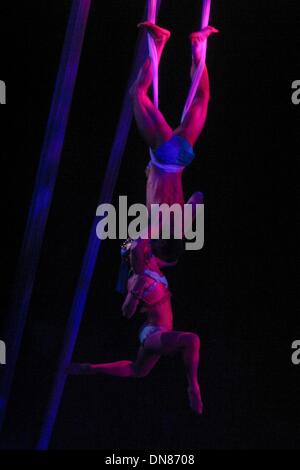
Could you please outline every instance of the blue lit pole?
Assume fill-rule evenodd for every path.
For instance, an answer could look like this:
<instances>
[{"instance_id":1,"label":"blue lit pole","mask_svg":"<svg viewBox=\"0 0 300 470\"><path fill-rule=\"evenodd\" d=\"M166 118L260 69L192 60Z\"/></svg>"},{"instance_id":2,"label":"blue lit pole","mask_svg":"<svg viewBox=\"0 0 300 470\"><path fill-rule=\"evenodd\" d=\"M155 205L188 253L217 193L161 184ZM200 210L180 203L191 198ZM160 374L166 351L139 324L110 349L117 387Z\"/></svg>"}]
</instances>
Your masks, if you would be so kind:
<instances>
[{"instance_id":1,"label":"blue lit pole","mask_svg":"<svg viewBox=\"0 0 300 470\"><path fill-rule=\"evenodd\" d=\"M67 324L63 347L59 360L56 375L37 446L37 450L44 450L48 449L56 419L64 389L66 378L66 369L71 361L86 303L89 289L91 282L101 243L96 234L96 227L100 220L95 217L91 229L87 247L84 258L82 267L76 288L69 318ZM132 104L129 92L130 87L136 78L138 72L148 53L147 39L147 35L142 35L143 40L138 44L126 94L123 101L122 108L112 147L101 192L99 204L110 203L113 196L114 189L116 184L120 167L132 121L133 115ZM157 13L159 9L160 3L158 0Z\"/></svg>"},{"instance_id":2,"label":"blue lit pole","mask_svg":"<svg viewBox=\"0 0 300 470\"><path fill-rule=\"evenodd\" d=\"M58 171L73 94L77 76L83 42L91 4L91 0L73 0L63 48L50 112L49 116L31 203L16 275L11 309L8 313L3 337L7 347L7 365L3 369L0 379L0 431L3 425L7 406L28 313L42 246L45 231Z\"/></svg>"}]
</instances>

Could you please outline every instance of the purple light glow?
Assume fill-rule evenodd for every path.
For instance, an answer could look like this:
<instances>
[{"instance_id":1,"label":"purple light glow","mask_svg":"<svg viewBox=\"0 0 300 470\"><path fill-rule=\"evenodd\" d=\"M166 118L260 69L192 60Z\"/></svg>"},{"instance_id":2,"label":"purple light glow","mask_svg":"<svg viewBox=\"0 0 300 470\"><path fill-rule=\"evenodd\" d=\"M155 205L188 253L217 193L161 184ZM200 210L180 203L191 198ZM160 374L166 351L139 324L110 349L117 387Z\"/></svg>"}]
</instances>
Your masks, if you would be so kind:
<instances>
[{"instance_id":1,"label":"purple light glow","mask_svg":"<svg viewBox=\"0 0 300 470\"><path fill-rule=\"evenodd\" d=\"M0 385L0 430L3 424L16 364L18 357L29 308L42 245L60 161L73 95L84 37L91 4L91 0L74 0L72 6L63 49L48 121L30 209L22 246L13 294L13 302L4 333L9 361L2 374Z\"/></svg>"}]
</instances>

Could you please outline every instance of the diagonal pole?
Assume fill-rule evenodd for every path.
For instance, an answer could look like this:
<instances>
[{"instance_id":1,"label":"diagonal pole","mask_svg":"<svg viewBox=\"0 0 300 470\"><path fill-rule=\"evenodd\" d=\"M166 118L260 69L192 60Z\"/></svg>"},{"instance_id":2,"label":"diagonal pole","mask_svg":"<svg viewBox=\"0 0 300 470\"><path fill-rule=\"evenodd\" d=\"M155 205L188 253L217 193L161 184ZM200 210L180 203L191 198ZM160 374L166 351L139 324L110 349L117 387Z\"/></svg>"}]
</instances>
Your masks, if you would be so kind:
<instances>
[{"instance_id":1,"label":"diagonal pole","mask_svg":"<svg viewBox=\"0 0 300 470\"><path fill-rule=\"evenodd\" d=\"M0 387L0 431L3 425L12 383L20 349L24 330L28 313L42 246L45 230L54 190L70 111L84 37L91 4L91 0L73 0L58 72L42 150L26 227L15 281L12 306L4 333L4 339L6 343L8 363L1 376Z\"/></svg>"},{"instance_id":2,"label":"diagonal pole","mask_svg":"<svg viewBox=\"0 0 300 470\"><path fill-rule=\"evenodd\" d=\"M37 450L44 450L48 449L56 419L64 389L66 378L66 369L71 361L86 303L89 289L101 243L96 234L96 227L100 220L95 216L91 229L87 247L74 296L70 314L67 324L63 347L59 360L58 367L38 442L37 445ZM111 202L128 136L132 122L133 114L131 99L129 92L130 87L134 81L141 66L146 57L147 51L147 38L142 34L143 39L139 41L136 52L128 87L123 101L121 113L117 127L112 148L105 175L100 197L100 204Z\"/></svg>"}]
</instances>

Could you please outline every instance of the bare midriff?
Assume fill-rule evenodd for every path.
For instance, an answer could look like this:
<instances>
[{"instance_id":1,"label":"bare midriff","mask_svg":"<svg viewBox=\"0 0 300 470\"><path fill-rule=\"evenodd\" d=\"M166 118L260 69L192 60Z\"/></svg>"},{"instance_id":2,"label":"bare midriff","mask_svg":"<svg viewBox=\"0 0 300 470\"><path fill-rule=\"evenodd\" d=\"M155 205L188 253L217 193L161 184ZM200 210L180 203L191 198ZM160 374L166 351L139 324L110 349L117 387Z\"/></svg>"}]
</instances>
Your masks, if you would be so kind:
<instances>
[{"instance_id":1,"label":"bare midriff","mask_svg":"<svg viewBox=\"0 0 300 470\"><path fill-rule=\"evenodd\" d=\"M149 171L147 182L147 207L149 212L151 209L151 204L167 204L171 206L173 204L180 204L182 207L184 204L184 198L182 184L182 172L172 173L167 172L159 168L152 164Z\"/></svg>"},{"instance_id":2,"label":"bare midriff","mask_svg":"<svg viewBox=\"0 0 300 470\"><path fill-rule=\"evenodd\" d=\"M146 313L146 320L147 324L151 324L151 325L163 327L171 331L173 327L173 318L170 297L161 304L157 306L152 307L144 304L141 312Z\"/></svg>"}]
</instances>

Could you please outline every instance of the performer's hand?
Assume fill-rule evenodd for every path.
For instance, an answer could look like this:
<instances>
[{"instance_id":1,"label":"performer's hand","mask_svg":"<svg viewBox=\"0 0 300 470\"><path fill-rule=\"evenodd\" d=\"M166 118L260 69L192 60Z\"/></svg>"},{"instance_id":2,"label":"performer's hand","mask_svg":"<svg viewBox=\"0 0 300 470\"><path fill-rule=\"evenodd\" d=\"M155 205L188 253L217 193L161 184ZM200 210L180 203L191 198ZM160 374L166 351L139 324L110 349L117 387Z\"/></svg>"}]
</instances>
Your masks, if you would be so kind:
<instances>
[{"instance_id":1,"label":"performer's hand","mask_svg":"<svg viewBox=\"0 0 300 470\"><path fill-rule=\"evenodd\" d=\"M130 295L128 296L127 296L125 301L122 307L122 313L125 318L130 319L136 312L138 305L139 302L138 299L134 298L134 297Z\"/></svg>"}]
</instances>

